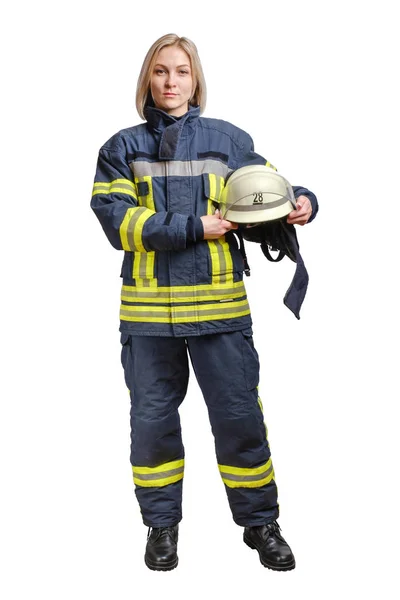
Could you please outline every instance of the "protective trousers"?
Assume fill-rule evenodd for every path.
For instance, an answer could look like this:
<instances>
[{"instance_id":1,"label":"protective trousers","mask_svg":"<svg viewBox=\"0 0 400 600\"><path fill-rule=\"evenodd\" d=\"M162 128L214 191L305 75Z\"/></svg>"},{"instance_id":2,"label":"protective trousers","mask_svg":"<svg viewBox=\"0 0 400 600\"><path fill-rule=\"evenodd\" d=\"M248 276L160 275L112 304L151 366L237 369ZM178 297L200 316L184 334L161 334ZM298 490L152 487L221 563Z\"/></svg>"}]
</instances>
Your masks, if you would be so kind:
<instances>
[{"instance_id":1,"label":"protective trousers","mask_svg":"<svg viewBox=\"0 0 400 600\"><path fill-rule=\"evenodd\" d=\"M206 403L214 439L219 470L224 483L234 521L241 526L261 525L278 518L277 491L263 416L261 400L258 396L259 362L257 353L254 347L251 329L240 331L182 338L145 336L121 334L122 351L121 358L131 399L131 461L136 494L140 507L144 524L153 527L163 527L175 525L182 519L182 488L184 469L184 453L178 409L186 394L189 376L188 354Z\"/></svg>"}]
</instances>

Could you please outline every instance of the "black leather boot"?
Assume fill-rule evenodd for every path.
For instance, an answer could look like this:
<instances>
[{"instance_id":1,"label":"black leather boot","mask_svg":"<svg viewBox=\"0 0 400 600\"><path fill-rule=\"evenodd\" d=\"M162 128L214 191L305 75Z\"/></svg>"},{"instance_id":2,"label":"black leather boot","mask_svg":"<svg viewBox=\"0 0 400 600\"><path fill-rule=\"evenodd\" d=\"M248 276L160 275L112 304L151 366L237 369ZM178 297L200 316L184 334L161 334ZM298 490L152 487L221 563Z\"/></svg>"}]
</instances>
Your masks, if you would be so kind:
<instances>
[{"instance_id":1,"label":"black leather boot","mask_svg":"<svg viewBox=\"0 0 400 600\"><path fill-rule=\"evenodd\" d=\"M177 549L178 535L178 525L170 527L156 528L149 528L145 557L145 562L148 568L152 570L162 571L166 571L174 569L178 563Z\"/></svg>"},{"instance_id":2,"label":"black leather boot","mask_svg":"<svg viewBox=\"0 0 400 600\"><path fill-rule=\"evenodd\" d=\"M266 525L251 527L246 527L244 533L244 541L249 547L258 551L261 563L266 567L273 570L282 571L291 570L295 568L295 558L289 546L281 535L279 524L275 521Z\"/></svg>"}]
</instances>

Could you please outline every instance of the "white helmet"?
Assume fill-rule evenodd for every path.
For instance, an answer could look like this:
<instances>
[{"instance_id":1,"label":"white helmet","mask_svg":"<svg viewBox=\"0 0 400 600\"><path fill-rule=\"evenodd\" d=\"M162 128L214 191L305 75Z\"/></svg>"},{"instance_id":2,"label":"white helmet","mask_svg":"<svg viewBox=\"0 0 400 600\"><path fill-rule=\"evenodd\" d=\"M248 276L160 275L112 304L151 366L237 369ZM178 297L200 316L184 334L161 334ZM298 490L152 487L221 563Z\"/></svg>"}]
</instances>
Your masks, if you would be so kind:
<instances>
[{"instance_id":1,"label":"white helmet","mask_svg":"<svg viewBox=\"0 0 400 600\"><path fill-rule=\"evenodd\" d=\"M232 173L228 179L221 195L220 208L223 218L238 223L252 224L281 219L297 207L292 187L286 179L272 168L262 165L254 165L240 168Z\"/></svg>"}]
</instances>

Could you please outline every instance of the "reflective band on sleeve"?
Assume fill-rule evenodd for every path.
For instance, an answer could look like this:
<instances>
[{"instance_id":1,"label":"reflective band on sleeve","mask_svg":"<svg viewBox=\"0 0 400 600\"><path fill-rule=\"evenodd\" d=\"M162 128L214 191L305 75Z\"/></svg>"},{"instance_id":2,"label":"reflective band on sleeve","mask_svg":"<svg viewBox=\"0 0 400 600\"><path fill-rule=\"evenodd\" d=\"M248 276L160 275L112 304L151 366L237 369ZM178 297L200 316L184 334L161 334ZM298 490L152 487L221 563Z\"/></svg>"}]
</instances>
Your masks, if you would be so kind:
<instances>
[{"instance_id":1,"label":"reflective band on sleeve","mask_svg":"<svg viewBox=\"0 0 400 600\"><path fill-rule=\"evenodd\" d=\"M123 193L128 195L132 197L137 200L134 183L127 179L117 179L110 182L98 182L94 183L92 195L100 194Z\"/></svg>"},{"instance_id":2,"label":"reflective band on sleeve","mask_svg":"<svg viewBox=\"0 0 400 600\"><path fill-rule=\"evenodd\" d=\"M154 212L144 207L136 207L132 208L129 208L126 213L120 228L121 243L124 250L140 252L147 252L143 245L142 238L143 225L147 219L154 215Z\"/></svg>"},{"instance_id":3,"label":"reflective band on sleeve","mask_svg":"<svg viewBox=\"0 0 400 600\"><path fill-rule=\"evenodd\" d=\"M276 172L277 170L278 169L267 160L266 163L266 165L264 165L275 170Z\"/></svg>"},{"instance_id":4,"label":"reflective band on sleeve","mask_svg":"<svg viewBox=\"0 0 400 600\"><path fill-rule=\"evenodd\" d=\"M184 471L184 459L170 462L154 467L132 466L134 483L139 486L144 487L162 487L183 479Z\"/></svg>"},{"instance_id":5,"label":"reflective band on sleeve","mask_svg":"<svg viewBox=\"0 0 400 600\"><path fill-rule=\"evenodd\" d=\"M241 468L222 465L218 465L223 482L229 487L233 488L242 487L261 487L269 483L274 477L274 472L271 459L270 459L263 465L256 468Z\"/></svg>"}]
</instances>

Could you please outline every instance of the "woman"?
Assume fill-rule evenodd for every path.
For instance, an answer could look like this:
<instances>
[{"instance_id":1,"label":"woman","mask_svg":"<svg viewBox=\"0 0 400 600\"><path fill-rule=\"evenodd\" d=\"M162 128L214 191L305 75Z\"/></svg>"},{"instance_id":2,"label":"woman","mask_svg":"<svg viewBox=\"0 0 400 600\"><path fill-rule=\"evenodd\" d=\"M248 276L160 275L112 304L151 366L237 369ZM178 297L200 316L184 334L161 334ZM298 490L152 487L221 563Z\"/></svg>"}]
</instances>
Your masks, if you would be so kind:
<instances>
[{"instance_id":1,"label":"woman","mask_svg":"<svg viewBox=\"0 0 400 600\"><path fill-rule=\"evenodd\" d=\"M125 251L122 268L121 323L122 363L131 398L131 461L136 494L144 522L149 528L145 557L146 566L154 570L170 570L177 566L178 523L181 519L181 503L184 457L178 409L186 394L189 373L188 353L207 405L215 443L218 465L235 522L244 528L244 542L258 550L262 564L276 570L293 570L296 560L279 531L277 491L258 391L259 369L258 357L252 341L251 316L243 281L243 259L233 232L238 225L223 219L216 208L227 174L240 167L253 164L271 164L253 151L253 142L248 134L224 121L199 117L205 106L206 86L196 46L189 40L170 33L156 41L146 55L138 81L136 103L138 113L146 122L117 133L100 149L91 205L112 245ZM296 188L298 210L289 214L288 222L303 225L315 215L317 208L316 196L304 188Z\"/></svg>"}]
</instances>

